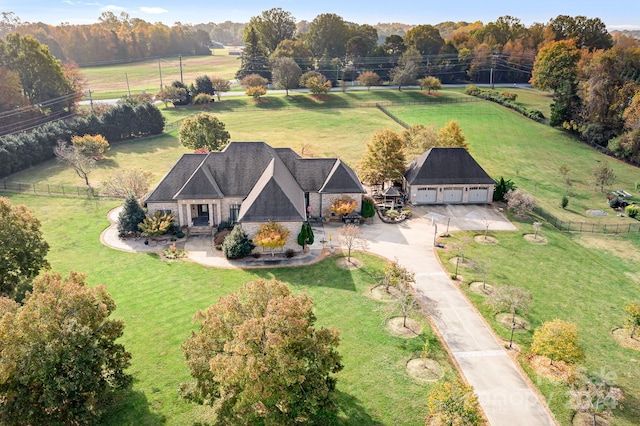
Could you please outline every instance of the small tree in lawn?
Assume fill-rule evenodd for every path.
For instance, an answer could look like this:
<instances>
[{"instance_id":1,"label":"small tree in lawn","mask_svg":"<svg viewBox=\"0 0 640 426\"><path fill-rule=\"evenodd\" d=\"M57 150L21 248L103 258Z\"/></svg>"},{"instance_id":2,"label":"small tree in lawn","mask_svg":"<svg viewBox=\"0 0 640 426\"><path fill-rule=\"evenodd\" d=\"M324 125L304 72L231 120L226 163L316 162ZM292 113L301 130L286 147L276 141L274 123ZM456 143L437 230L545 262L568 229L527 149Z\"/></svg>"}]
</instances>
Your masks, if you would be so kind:
<instances>
[{"instance_id":1,"label":"small tree in lawn","mask_svg":"<svg viewBox=\"0 0 640 426\"><path fill-rule=\"evenodd\" d=\"M381 80L379 75L372 71L364 71L358 76L357 81L363 86L367 87L368 92L371 86L376 86L381 84Z\"/></svg>"},{"instance_id":2,"label":"small tree in lawn","mask_svg":"<svg viewBox=\"0 0 640 426\"><path fill-rule=\"evenodd\" d=\"M593 176L594 182L597 187L600 187L600 191L604 193L604 187L612 185L616 181L616 176L612 168L606 162L602 162L597 166L593 169Z\"/></svg>"},{"instance_id":3,"label":"small tree in lawn","mask_svg":"<svg viewBox=\"0 0 640 426\"><path fill-rule=\"evenodd\" d=\"M54 153L58 160L65 164L69 167L73 169L76 174L84 180L86 185L91 188L88 178L89 173L95 168L95 160L92 158L83 154L74 146L61 141L60 141L54 149Z\"/></svg>"},{"instance_id":4,"label":"small tree in lawn","mask_svg":"<svg viewBox=\"0 0 640 426\"><path fill-rule=\"evenodd\" d=\"M152 173L141 169L125 169L119 171L108 180L103 182L102 185L104 192L113 197L121 198L125 198L131 195L135 196L139 201L148 193Z\"/></svg>"},{"instance_id":5,"label":"small tree in lawn","mask_svg":"<svg viewBox=\"0 0 640 426\"><path fill-rule=\"evenodd\" d=\"M330 208L332 212L341 216L350 214L355 210L357 206L357 202L352 198L346 195L344 195L339 198L334 199Z\"/></svg>"},{"instance_id":6,"label":"small tree in lawn","mask_svg":"<svg viewBox=\"0 0 640 426\"><path fill-rule=\"evenodd\" d=\"M474 392L473 387L466 385L460 381L454 382L440 382L434 386L428 396L427 405L426 424L430 426L443 425L456 425L473 426L480 425L482 421L479 406L478 399Z\"/></svg>"},{"instance_id":7,"label":"small tree in lawn","mask_svg":"<svg viewBox=\"0 0 640 426\"><path fill-rule=\"evenodd\" d=\"M627 312L626 324L625 324L630 333L629 338L633 339L638 326L640 326L640 304L634 301L628 304L625 308L626 314Z\"/></svg>"},{"instance_id":8,"label":"small tree in lawn","mask_svg":"<svg viewBox=\"0 0 640 426\"><path fill-rule=\"evenodd\" d=\"M104 153L110 149L108 141L101 135L87 135L81 136L73 136L71 140L72 145L82 154L95 160L100 160L104 155Z\"/></svg>"},{"instance_id":9,"label":"small tree in lawn","mask_svg":"<svg viewBox=\"0 0 640 426\"><path fill-rule=\"evenodd\" d=\"M557 319L544 323L534 331L533 340L531 347L531 351L535 354L550 358L550 364L553 365L553 361L560 360L570 364L578 362L584 358L584 353L579 345L578 338L578 330L576 324Z\"/></svg>"},{"instance_id":10,"label":"small tree in lawn","mask_svg":"<svg viewBox=\"0 0 640 426\"><path fill-rule=\"evenodd\" d=\"M593 426L597 425L596 415L599 414L608 417L612 415L612 410L618 407L623 400L624 402L624 396L620 388L614 386L609 382L601 378L591 375L587 375L581 383L574 384L569 392L569 404L575 411L587 413L592 416Z\"/></svg>"},{"instance_id":11,"label":"small tree in lawn","mask_svg":"<svg viewBox=\"0 0 640 426\"><path fill-rule=\"evenodd\" d=\"M211 80L213 88L219 102L221 99L221 93L223 92L227 92L231 89L231 84L229 80L224 79L220 77L211 77Z\"/></svg>"},{"instance_id":12,"label":"small tree in lawn","mask_svg":"<svg viewBox=\"0 0 640 426\"><path fill-rule=\"evenodd\" d=\"M421 90L428 90L428 93L431 93L432 90L436 91L441 89L442 87L441 81L436 77L432 76L427 76L419 80L419 83Z\"/></svg>"},{"instance_id":13,"label":"small tree in lawn","mask_svg":"<svg viewBox=\"0 0 640 426\"><path fill-rule=\"evenodd\" d=\"M519 216L526 216L528 212L532 211L535 206L535 200L532 196L521 190L517 189L515 190L510 190L506 193L505 198L507 202L508 209L513 211Z\"/></svg>"},{"instance_id":14,"label":"small tree in lawn","mask_svg":"<svg viewBox=\"0 0 640 426\"><path fill-rule=\"evenodd\" d=\"M403 319L403 327L407 329L406 320L410 315L420 313L420 306L414 296L411 286L406 281L396 287L397 291L392 302L387 307L388 317L401 316Z\"/></svg>"},{"instance_id":15,"label":"small tree in lawn","mask_svg":"<svg viewBox=\"0 0 640 426\"><path fill-rule=\"evenodd\" d=\"M328 94L332 86L331 81L327 79L324 75L315 71L310 71L303 74L300 79L300 85L309 89L309 92L315 95Z\"/></svg>"},{"instance_id":16,"label":"small tree in lawn","mask_svg":"<svg viewBox=\"0 0 640 426\"><path fill-rule=\"evenodd\" d=\"M239 82L244 88L257 87L263 87L268 84L268 80L258 74L253 73L246 76Z\"/></svg>"},{"instance_id":17,"label":"small tree in lawn","mask_svg":"<svg viewBox=\"0 0 640 426\"><path fill-rule=\"evenodd\" d=\"M268 223L260 225L260 229L252 241L258 246L263 248L263 250L270 249L273 257L274 255L274 250L285 246L290 233L288 229L284 228L281 224L272 221Z\"/></svg>"},{"instance_id":18,"label":"small tree in lawn","mask_svg":"<svg viewBox=\"0 0 640 426\"><path fill-rule=\"evenodd\" d=\"M139 232L139 224L143 222L147 215L140 205L137 199L134 195L129 195L124 202L122 211L118 215L117 229L121 237Z\"/></svg>"},{"instance_id":19,"label":"small tree in lawn","mask_svg":"<svg viewBox=\"0 0 640 426\"><path fill-rule=\"evenodd\" d=\"M383 280L385 287L385 291L389 292L391 287L397 288L415 283L415 274L409 271L407 268L400 265L397 259L386 264L384 269L385 275Z\"/></svg>"},{"instance_id":20,"label":"small tree in lawn","mask_svg":"<svg viewBox=\"0 0 640 426\"><path fill-rule=\"evenodd\" d=\"M152 237L166 234L174 223L174 218L172 214L164 213L157 211L152 216L148 216L139 224L139 228L142 232L142 235L146 237Z\"/></svg>"},{"instance_id":21,"label":"small tree in lawn","mask_svg":"<svg viewBox=\"0 0 640 426\"><path fill-rule=\"evenodd\" d=\"M514 286L501 286L494 290L487 300L487 303L497 312L501 312L508 311L512 316L512 324L515 324L515 316L517 312L523 315L527 314L532 297L529 292L522 288Z\"/></svg>"},{"instance_id":22,"label":"small tree in lawn","mask_svg":"<svg viewBox=\"0 0 640 426\"><path fill-rule=\"evenodd\" d=\"M267 90L263 87L259 86L253 86L248 88L247 87L246 92L247 96L253 97L256 102L260 102L260 97L265 95Z\"/></svg>"},{"instance_id":23,"label":"small tree in lawn","mask_svg":"<svg viewBox=\"0 0 640 426\"><path fill-rule=\"evenodd\" d=\"M222 247L223 252L228 259L236 259L244 257L250 254L255 247L255 245L243 229L241 225L236 224L231 232L224 240Z\"/></svg>"},{"instance_id":24,"label":"small tree in lawn","mask_svg":"<svg viewBox=\"0 0 640 426\"><path fill-rule=\"evenodd\" d=\"M347 260L350 264L350 257L351 251L359 242L361 234L361 230L358 225L348 224L343 226L338 229L339 233L342 239L343 244L347 247L348 252L348 256Z\"/></svg>"}]
</instances>

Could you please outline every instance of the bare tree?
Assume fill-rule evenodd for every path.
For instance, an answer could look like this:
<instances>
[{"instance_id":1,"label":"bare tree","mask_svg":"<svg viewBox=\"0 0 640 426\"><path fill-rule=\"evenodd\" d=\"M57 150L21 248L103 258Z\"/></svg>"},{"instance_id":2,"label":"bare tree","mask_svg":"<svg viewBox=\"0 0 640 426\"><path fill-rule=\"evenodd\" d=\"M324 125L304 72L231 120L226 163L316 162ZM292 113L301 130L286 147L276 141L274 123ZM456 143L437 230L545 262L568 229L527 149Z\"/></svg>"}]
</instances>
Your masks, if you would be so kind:
<instances>
[{"instance_id":1,"label":"bare tree","mask_svg":"<svg viewBox=\"0 0 640 426\"><path fill-rule=\"evenodd\" d=\"M387 312L389 317L398 315L403 317L403 327L406 327L406 321L408 316L422 312L421 311L420 306L413 294L413 290L410 284L406 283L397 286L397 293L392 303L388 305L388 309Z\"/></svg>"},{"instance_id":2,"label":"bare tree","mask_svg":"<svg viewBox=\"0 0 640 426\"><path fill-rule=\"evenodd\" d=\"M360 243L361 230L358 225L349 224L343 226L338 229L339 233L342 239L342 243L347 247L348 253L348 261L350 264L350 257L351 251L356 245Z\"/></svg>"},{"instance_id":3,"label":"bare tree","mask_svg":"<svg viewBox=\"0 0 640 426\"><path fill-rule=\"evenodd\" d=\"M125 169L118 172L108 180L103 182L102 185L106 193L112 197L125 198L130 195L136 196L136 199L140 200L147 194L152 174L141 169Z\"/></svg>"},{"instance_id":4,"label":"bare tree","mask_svg":"<svg viewBox=\"0 0 640 426\"><path fill-rule=\"evenodd\" d=\"M604 193L604 187L612 185L616 181L616 176L612 168L605 162L604 162L597 166L593 170L593 177L595 185L600 187L600 191Z\"/></svg>"},{"instance_id":5,"label":"bare tree","mask_svg":"<svg viewBox=\"0 0 640 426\"><path fill-rule=\"evenodd\" d=\"M63 141L59 141L58 145L54 149L54 153L58 159L60 161L73 169L79 177L83 178L87 186L91 188L91 186L88 180L88 175L93 169L95 165L95 161L94 159L83 154L73 146Z\"/></svg>"},{"instance_id":6,"label":"bare tree","mask_svg":"<svg viewBox=\"0 0 640 426\"><path fill-rule=\"evenodd\" d=\"M509 311L512 315L512 323L515 323L515 317L516 311L525 314L528 310L529 304L531 303L532 297L529 292L522 288L514 286L502 286L495 289L486 302L497 311Z\"/></svg>"}]
</instances>

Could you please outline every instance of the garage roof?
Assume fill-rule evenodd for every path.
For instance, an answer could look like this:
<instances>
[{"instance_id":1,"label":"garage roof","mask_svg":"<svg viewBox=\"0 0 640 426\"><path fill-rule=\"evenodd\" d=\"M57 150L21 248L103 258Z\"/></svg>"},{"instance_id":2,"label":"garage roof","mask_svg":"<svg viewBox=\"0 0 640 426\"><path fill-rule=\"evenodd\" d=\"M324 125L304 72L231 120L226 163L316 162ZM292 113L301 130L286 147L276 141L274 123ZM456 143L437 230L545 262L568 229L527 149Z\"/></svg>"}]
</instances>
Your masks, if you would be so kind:
<instances>
[{"instance_id":1,"label":"garage roof","mask_svg":"<svg viewBox=\"0 0 640 426\"><path fill-rule=\"evenodd\" d=\"M410 185L430 185L453 184L495 184L495 180L491 178L468 152L465 148L457 148L432 148L410 163L408 168L404 175L405 178Z\"/></svg>"}]
</instances>

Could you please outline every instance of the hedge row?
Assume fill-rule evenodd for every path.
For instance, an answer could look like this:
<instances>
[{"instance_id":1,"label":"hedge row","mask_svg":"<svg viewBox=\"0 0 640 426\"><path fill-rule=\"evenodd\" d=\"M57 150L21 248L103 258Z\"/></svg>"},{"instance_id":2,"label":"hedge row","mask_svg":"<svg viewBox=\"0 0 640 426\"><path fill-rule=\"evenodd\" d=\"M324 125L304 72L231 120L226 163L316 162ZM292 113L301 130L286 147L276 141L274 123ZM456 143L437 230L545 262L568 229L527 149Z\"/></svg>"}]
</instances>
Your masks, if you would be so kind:
<instances>
[{"instance_id":1,"label":"hedge row","mask_svg":"<svg viewBox=\"0 0 640 426\"><path fill-rule=\"evenodd\" d=\"M467 87L465 93L468 95L474 96L500 104L517 112L535 121L540 122L544 121L545 117L540 111L528 108L521 104L515 101L516 95L512 93L506 92L500 93L494 90L486 90L482 89L472 85Z\"/></svg>"},{"instance_id":2,"label":"hedge row","mask_svg":"<svg viewBox=\"0 0 640 426\"><path fill-rule=\"evenodd\" d=\"M69 142L74 135L101 134L111 143L133 138L163 133L165 120L161 113L155 105L148 103L133 105L126 103L119 103L108 110L100 117L93 115L47 123L32 130L11 135L0 137L0 177L4 177L31 167L54 157L53 151L59 140Z\"/></svg>"}]
</instances>

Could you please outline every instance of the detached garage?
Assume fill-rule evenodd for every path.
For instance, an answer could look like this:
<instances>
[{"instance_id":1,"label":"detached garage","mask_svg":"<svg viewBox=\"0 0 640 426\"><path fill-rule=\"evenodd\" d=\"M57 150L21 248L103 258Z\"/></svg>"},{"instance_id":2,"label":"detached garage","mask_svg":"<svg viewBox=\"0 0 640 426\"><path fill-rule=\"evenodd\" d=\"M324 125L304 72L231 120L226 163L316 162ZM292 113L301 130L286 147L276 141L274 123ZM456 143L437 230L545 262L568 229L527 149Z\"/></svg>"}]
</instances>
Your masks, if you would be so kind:
<instances>
[{"instance_id":1,"label":"detached garage","mask_svg":"<svg viewBox=\"0 0 640 426\"><path fill-rule=\"evenodd\" d=\"M489 204L492 200L495 182L464 148L432 148L410 163L404 177L403 185L409 202L416 205L423 204Z\"/></svg>"}]
</instances>

